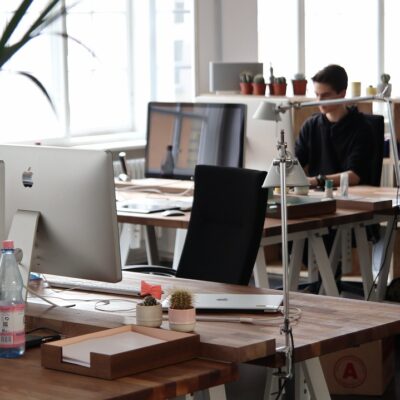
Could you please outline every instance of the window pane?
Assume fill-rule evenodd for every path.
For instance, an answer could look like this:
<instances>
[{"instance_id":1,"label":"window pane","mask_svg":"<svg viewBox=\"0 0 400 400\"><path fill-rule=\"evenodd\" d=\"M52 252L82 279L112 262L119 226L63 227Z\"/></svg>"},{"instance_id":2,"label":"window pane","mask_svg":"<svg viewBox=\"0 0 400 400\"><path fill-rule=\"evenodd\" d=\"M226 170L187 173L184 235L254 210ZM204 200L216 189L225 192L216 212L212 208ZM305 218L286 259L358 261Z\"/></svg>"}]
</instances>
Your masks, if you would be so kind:
<instances>
[{"instance_id":1,"label":"window pane","mask_svg":"<svg viewBox=\"0 0 400 400\"><path fill-rule=\"evenodd\" d=\"M350 81L362 81L362 94L365 94L365 88L369 85L376 86L377 68L377 0L305 0L305 48L306 74L309 78L326 65L333 63L341 65L346 69Z\"/></svg>"},{"instance_id":2,"label":"window pane","mask_svg":"<svg viewBox=\"0 0 400 400\"><path fill-rule=\"evenodd\" d=\"M193 98L194 92L193 68L192 62L193 56L194 33L193 14L193 0L178 1L172 0L156 0L155 31L155 47L154 51L156 70L156 80L157 84L154 88L155 100L183 101L188 101Z\"/></svg>"},{"instance_id":3,"label":"window pane","mask_svg":"<svg viewBox=\"0 0 400 400\"><path fill-rule=\"evenodd\" d=\"M389 73L391 77L390 83L392 83L392 96L399 96L400 90L400 58L398 54L398 42L393 38L398 38L400 34L400 26L399 22L400 8L400 2L397 0L385 0L385 63L384 72Z\"/></svg>"},{"instance_id":4,"label":"window pane","mask_svg":"<svg viewBox=\"0 0 400 400\"><path fill-rule=\"evenodd\" d=\"M72 37L77 38L95 53L95 57L91 56L87 50L72 41L68 42L68 76L70 103L70 130L72 135L96 132L121 131L131 129L131 114L130 87L128 79L128 59L129 53L127 44L128 34L127 0L101 1L95 1L84 1L77 7L72 8L67 20L67 31Z\"/></svg>"},{"instance_id":5,"label":"window pane","mask_svg":"<svg viewBox=\"0 0 400 400\"><path fill-rule=\"evenodd\" d=\"M274 77L284 76L289 81L297 71L297 21L296 2L292 0L284 0L270 1L260 0L258 3L258 20L259 42L259 60L264 63L264 72L267 82L269 82L269 68L272 64Z\"/></svg>"},{"instance_id":6,"label":"window pane","mask_svg":"<svg viewBox=\"0 0 400 400\"><path fill-rule=\"evenodd\" d=\"M63 131L45 96L38 87L30 79L17 73L19 70L30 73L41 82L53 100L59 112L59 99L56 92L55 78L53 68L52 52L56 43L61 41L61 38L44 34L32 40L19 50L11 60L5 64L0 73L0 93L1 129L0 142L11 142L25 140L35 141L42 138L59 137L63 135ZM18 41L48 2L42 0L33 4L10 40L9 45ZM0 31L4 30L6 23L10 20L17 5L15 1L2 1L0 9Z\"/></svg>"}]
</instances>

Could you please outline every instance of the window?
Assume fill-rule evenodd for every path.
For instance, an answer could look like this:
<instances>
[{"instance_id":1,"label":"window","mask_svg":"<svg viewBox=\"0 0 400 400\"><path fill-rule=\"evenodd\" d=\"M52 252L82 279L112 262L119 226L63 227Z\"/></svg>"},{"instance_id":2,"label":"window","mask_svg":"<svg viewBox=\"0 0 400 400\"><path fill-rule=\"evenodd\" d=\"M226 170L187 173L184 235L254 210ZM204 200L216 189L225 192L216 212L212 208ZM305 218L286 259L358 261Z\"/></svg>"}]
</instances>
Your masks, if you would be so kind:
<instances>
[{"instance_id":1,"label":"window","mask_svg":"<svg viewBox=\"0 0 400 400\"><path fill-rule=\"evenodd\" d=\"M378 73L377 34L377 13L376 0L323 0L323 6L321 0L305 0L305 47L306 75L310 77L323 67L329 64L338 64L343 66L348 73L349 81L361 81L365 92L366 86L371 85L376 86Z\"/></svg>"},{"instance_id":2,"label":"window","mask_svg":"<svg viewBox=\"0 0 400 400\"><path fill-rule=\"evenodd\" d=\"M400 28L397 21L400 10L400 6L396 0L272 0L258 2L259 18L259 59L267 65L273 64L275 76L284 75L290 80L295 72L304 72L308 78L330 63L336 63L345 67L350 81L361 81L363 96L368 85L376 86L383 71L391 74L393 83L400 78L400 62L394 38L400 34ZM275 15L285 16L285 23L282 27L282 18L274 18ZM383 4L386 13L378 12ZM313 95L312 90L308 86L308 94ZM395 86L391 94L395 94Z\"/></svg>"},{"instance_id":3,"label":"window","mask_svg":"<svg viewBox=\"0 0 400 400\"><path fill-rule=\"evenodd\" d=\"M82 43L95 53L95 57L83 46L72 40L66 40L57 35L43 35L30 43L6 66L10 73L2 71L0 75L0 105L2 112L1 141L42 141L47 142L72 141L76 138L89 136L96 140L101 135L137 131L143 138L146 121L147 105L148 100L191 100L194 94L193 59L193 0L112 0L83 0L71 8L65 20L59 20L52 28L52 32L65 32ZM40 79L52 97L56 106L58 118L53 113L47 101L36 86L21 76L12 73L17 70L29 71ZM0 3L0 30L11 17L16 6L12 0ZM28 24L48 1L36 0L26 16ZM67 7L76 0L65 0Z\"/></svg>"}]
</instances>

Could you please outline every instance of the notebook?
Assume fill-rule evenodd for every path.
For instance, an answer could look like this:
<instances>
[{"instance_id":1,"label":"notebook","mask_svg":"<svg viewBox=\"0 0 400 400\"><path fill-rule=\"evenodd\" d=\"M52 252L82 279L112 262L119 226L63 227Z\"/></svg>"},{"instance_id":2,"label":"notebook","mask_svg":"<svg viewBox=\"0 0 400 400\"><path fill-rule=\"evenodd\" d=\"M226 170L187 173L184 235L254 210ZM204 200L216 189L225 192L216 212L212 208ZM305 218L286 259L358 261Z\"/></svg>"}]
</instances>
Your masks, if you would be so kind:
<instances>
[{"instance_id":1,"label":"notebook","mask_svg":"<svg viewBox=\"0 0 400 400\"><path fill-rule=\"evenodd\" d=\"M275 312L279 311L279 308L283 300L283 295L279 294L250 294L212 293L196 293L194 296L194 305L197 310L212 311L246 311ZM163 309L167 309L169 306L169 295L162 303Z\"/></svg>"}]
</instances>

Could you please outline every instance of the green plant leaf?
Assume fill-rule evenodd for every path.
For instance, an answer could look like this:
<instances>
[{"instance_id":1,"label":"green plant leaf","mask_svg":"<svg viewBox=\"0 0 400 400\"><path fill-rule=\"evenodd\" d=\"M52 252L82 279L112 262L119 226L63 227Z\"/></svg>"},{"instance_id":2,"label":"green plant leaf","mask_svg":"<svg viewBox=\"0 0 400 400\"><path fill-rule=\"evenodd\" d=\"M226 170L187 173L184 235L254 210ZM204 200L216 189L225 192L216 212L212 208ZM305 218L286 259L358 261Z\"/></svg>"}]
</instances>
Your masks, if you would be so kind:
<instances>
[{"instance_id":1,"label":"green plant leaf","mask_svg":"<svg viewBox=\"0 0 400 400\"><path fill-rule=\"evenodd\" d=\"M49 102L54 113L57 115L57 113L53 102L49 94L42 83L34 76L30 73L25 71L13 71L17 74L24 76L30 80L37 86L47 99Z\"/></svg>"},{"instance_id":2,"label":"green plant leaf","mask_svg":"<svg viewBox=\"0 0 400 400\"><path fill-rule=\"evenodd\" d=\"M19 24L30 6L32 4L33 0L24 0L20 5L13 15L13 16L10 21L7 25L0 40L0 50L5 47L9 39L12 35L16 28Z\"/></svg>"}]
</instances>

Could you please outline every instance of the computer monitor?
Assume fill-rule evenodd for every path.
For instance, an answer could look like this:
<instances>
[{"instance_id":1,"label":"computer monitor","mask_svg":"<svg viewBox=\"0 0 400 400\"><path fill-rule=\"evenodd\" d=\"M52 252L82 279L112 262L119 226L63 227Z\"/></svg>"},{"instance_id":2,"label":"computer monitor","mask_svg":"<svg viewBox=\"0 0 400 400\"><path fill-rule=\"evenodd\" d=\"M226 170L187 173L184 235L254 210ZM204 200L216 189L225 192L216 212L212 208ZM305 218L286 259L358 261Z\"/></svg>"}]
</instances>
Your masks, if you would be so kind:
<instances>
[{"instance_id":1,"label":"computer monitor","mask_svg":"<svg viewBox=\"0 0 400 400\"><path fill-rule=\"evenodd\" d=\"M14 217L18 210L26 210L40 213L37 226L36 238L32 253L31 271L72 277L110 282L116 282L122 279L112 159L111 153L106 151L37 146L0 145L0 160L4 161L5 234L9 232ZM25 226L16 227L14 221L13 232L16 247L21 247L24 252L29 250L21 238L29 228Z\"/></svg>"},{"instance_id":2,"label":"computer monitor","mask_svg":"<svg viewBox=\"0 0 400 400\"><path fill-rule=\"evenodd\" d=\"M166 102L149 102L148 109L147 138L145 164L145 176L150 177L180 179L191 179L194 174L194 168L198 164L239 167L243 167L243 147L245 131L246 104L194 103ZM174 165L173 171L166 174L162 166L166 156L168 146L172 146Z\"/></svg>"}]
</instances>

